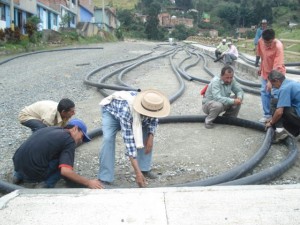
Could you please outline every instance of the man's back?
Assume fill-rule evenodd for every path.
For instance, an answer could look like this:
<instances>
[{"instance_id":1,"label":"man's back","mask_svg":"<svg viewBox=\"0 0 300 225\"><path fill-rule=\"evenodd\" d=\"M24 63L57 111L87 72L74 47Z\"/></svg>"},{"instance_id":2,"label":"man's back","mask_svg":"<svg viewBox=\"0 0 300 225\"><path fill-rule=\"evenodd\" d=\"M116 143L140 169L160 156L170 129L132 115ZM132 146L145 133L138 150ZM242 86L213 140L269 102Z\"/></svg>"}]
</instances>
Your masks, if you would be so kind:
<instances>
[{"instance_id":1,"label":"man's back","mask_svg":"<svg viewBox=\"0 0 300 225\"><path fill-rule=\"evenodd\" d=\"M57 110L58 103L50 100L45 100L43 101L39 101L27 106L23 109L21 111L19 115L19 119L21 123L25 122L32 119L35 119L43 121L46 125L51 126L56 125L58 114L59 114Z\"/></svg>"},{"instance_id":2,"label":"man's back","mask_svg":"<svg viewBox=\"0 0 300 225\"><path fill-rule=\"evenodd\" d=\"M31 177L37 179L42 179L45 175L47 171L46 170L50 161L55 159L59 160L59 164L67 164L72 166L74 162L74 152L76 146L74 140L70 135L67 130L59 127L47 127L39 130L32 134L17 150L13 158L15 169L16 171L24 173L27 177Z\"/></svg>"}]
</instances>

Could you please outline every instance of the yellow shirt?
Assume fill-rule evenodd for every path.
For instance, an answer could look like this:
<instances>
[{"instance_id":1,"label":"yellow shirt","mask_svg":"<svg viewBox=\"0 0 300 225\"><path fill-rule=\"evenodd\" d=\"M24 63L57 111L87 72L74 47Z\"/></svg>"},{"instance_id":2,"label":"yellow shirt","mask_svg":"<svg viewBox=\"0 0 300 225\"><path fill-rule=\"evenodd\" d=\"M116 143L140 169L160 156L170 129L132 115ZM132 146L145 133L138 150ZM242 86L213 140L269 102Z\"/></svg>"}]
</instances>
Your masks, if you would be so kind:
<instances>
[{"instance_id":1,"label":"yellow shirt","mask_svg":"<svg viewBox=\"0 0 300 225\"><path fill-rule=\"evenodd\" d=\"M18 117L20 122L23 123L29 120L33 119L42 121L42 122L48 126L65 126L67 122L68 121L63 121L60 114L57 110L58 103L50 100L46 100L42 101L39 101L28 106L21 110Z\"/></svg>"}]
</instances>

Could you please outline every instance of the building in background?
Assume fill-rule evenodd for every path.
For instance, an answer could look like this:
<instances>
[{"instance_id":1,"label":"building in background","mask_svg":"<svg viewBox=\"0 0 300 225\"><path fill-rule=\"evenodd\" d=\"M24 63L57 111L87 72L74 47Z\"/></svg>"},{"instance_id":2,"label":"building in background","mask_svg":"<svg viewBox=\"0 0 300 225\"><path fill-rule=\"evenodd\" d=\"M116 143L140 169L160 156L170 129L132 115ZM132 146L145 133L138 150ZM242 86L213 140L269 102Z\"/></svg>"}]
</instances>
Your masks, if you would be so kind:
<instances>
[{"instance_id":1,"label":"building in background","mask_svg":"<svg viewBox=\"0 0 300 225\"><path fill-rule=\"evenodd\" d=\"M94 22L94 4L92 0L79 0L78 5L79 9L78 20L80 22Z\"/></svg>"},{"instance_id":2,"label":"building in background","mask_svg":"<svg viewBox=\"0 0 300 225\"><path fill-rule=\"evenodd\" d=\"M99 26L98 27L108 32L112 32L120 26L120 22L117 18L116 15L116 11L114 8L106 7L104 9L101 7L95 7L94 10L95 23Z\"/></svg>"},{"instance_id":3,"label":"building in background","mask_svg":"<svg viewBox=\"0 0 300 225\"><path fill-rule=\"evenodd\" d=\"M26 22L29 17L36 14L36 9L37 7L36 0L0 0L0 29L4 29L7 28L12 27L12 22L14 27L19 27L22 33L24 33L24 26Z\"/></svg>"},{"instance_id":4,"label":"building in background","mask_svg":"<svg viewBox=\"0 0 300 225\"><path fill-rule=\"evenodd\" d=\"M39 26L43 29L57 30L61 27L65 27L76 28L77 22L94 22L94 6L92 0L0 0L0 29L3 29L11 27L13 21L14 23L14 27L19 27L24 34L24 26L28 18L35 15L40 18L40 22Z\"/></svg>"},{"instance_id":5,"label":"building in background","mask_svg":"<svg viewBox=\"0 0 300 225\"><path fill-rule=\"evenodd\" d=\"M169 28L174 28L175 24L176 25L182 24L188 28L192 28L194 20L192 19L180 17L172 16L168 13L162 13L158 15L159 22L159 26Z\"/></svg>"}]
</instances>

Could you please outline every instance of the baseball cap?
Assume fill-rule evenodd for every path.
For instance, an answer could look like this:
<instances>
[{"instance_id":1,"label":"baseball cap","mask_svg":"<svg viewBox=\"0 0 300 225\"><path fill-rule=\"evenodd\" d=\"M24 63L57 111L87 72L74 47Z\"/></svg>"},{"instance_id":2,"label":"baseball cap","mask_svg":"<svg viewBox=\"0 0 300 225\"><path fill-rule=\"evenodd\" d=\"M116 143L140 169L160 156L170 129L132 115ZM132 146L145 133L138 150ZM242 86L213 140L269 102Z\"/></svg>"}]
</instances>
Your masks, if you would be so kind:
<instances>
[{"instance_id":1,"label":"baseball cap","mask_svg":"<svg viewBox=\"0 0 300 225\"><path fill-rule=\"evenodd\" d=\"M92 139L87 135L87 127L83 121L79 119L72 119L68 122L68 126L69 125L77 126L82 132L84 136L83 138L83 142L88 142Z\"/></svg>"},{"instance_id":2,"label":"baseball cap","mask_svg":"<svg viewBox=\"0 0 300 225\"><path fill-rule=\"evenodd\" d=\"M222 42L226 42L226 39L222 39Z\"/></svg>"}]
</instances>

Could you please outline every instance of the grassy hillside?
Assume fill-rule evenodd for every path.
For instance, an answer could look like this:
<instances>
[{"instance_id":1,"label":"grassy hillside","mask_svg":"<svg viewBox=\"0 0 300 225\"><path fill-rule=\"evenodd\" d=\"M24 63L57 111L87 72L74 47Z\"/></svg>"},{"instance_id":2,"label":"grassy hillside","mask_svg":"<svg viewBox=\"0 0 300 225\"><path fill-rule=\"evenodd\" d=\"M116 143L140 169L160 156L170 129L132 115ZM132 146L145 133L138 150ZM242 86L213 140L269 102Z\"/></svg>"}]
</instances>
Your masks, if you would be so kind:
<instances>
[{"instance_id":1,"label":"grassy hillside","mask_svg":"<svg viewBox=\"0 0 300 225\"><path fill-rule=\"evenodd\" d=\"M115 7L113 8L130 9L134 9L135 6L139 0L104 0L106 6L109 5ZM102 0L93 0L95 6L102 7Z\"/></svg>"}]
</instances>

